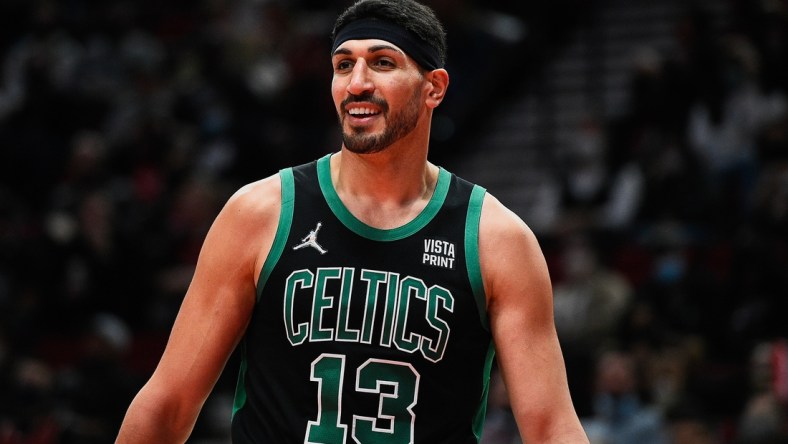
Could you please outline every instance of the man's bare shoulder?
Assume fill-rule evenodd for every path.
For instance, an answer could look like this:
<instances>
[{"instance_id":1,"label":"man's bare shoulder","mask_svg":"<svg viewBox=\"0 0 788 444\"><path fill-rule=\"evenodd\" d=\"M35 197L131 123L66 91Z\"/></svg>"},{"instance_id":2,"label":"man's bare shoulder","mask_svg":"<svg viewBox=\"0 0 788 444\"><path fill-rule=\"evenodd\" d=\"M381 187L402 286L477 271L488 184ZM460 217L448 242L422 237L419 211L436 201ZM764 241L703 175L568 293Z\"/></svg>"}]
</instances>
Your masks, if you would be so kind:
<instances>
[{"instance_id":1,"label":"man's bare shoulder","mask_svg":"<svg viewBox=\"0 0 788 444\"><path fill-rule=\"evenodd\" d=\"M484 199L480 223L480 235L487 240L497 245L503 245L513 240L520 238L533 236L532 231L520 217L491 194L487 193Z\"/></svg>"},{"instance_id":2,"label":"man's bare shoulder","mask_svg":"<svg viewBox=\"0 0 788 444\"><path fill-rule=\"evenodd\" d=\"M535 234L521 218L492 195L487 194L484 201L480 223L479 246L479 255L485 287L489 299L499 299L503 296L516 296L523 293L524 289L534 286L538 280L540 287L547 273L543 255Z\"/></svg>"},{"instance_id":3,"label":"man's bare shoulder","mask_svg":"<svg viewBox=\"0 0 788 444\"><path fill-rule=\"evenodd\" d=\"M228 212L235 217L241 218L243 220L248 219L260 223L260 218L273 216L277 215L281 204L281 183L279 173L245 185L240 188L229 198L223 211Z\"/></svg>"},{"instance_id":4,"label":"man's bare shoulder","mask_svg":"<svg viewBox=\"0 0 788 444\"><path fill-rule=\"evenodd\" d=\"M272 244L279 221L282 189L279 173L245 185L237 190L228 200L218 216L207 239L211 246L208 250L216 254L227 254L217 261L248 265L253 277L257 277Z\"/></svg>"}]
</instances>

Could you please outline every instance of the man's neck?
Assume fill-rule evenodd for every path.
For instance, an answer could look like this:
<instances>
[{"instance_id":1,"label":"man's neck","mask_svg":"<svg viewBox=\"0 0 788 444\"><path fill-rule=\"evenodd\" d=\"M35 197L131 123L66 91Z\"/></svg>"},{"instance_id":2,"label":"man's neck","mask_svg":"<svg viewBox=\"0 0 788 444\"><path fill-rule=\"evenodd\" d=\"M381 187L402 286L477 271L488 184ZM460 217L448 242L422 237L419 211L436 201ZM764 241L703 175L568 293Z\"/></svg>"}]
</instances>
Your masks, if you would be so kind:
<instances>
[{"instance_id":1,"label":"man's neck","mask_svg":"<svg viewBox=\"0 0 788 444\"><path fill-rule=\"evenodd\" d=\"M356 154L345 149L331 158L331 175L333 184L340 198L349 211L360 220L376 228L387 229L399 227L414 219L426 206L433 194L437 181L439 169L427 161L426 150L404 152L393 146L381 152L372 154Z\"/></svg>"}]
</instances>

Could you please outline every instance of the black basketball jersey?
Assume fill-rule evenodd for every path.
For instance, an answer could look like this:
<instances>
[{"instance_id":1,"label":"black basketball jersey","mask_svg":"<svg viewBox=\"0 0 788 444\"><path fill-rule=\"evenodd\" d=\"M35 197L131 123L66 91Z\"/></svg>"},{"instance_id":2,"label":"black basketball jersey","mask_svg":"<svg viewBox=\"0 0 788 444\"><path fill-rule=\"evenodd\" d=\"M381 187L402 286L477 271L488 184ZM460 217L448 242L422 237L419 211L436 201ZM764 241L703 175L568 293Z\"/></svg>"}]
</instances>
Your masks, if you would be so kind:
<instances>
[{"instance_id":1,"label":"black basketball jersey","mask_svg":"<svg viewBox=\"0 0 788 444\"><path fill-rule=\"evenodd\" d=\"M316 161L280 172L283 204L274 243L259 277L256 307L241 346L243 355L233 413L232 434L234 443L430 443L478 443L486 409L489 375L494 353L488 326L478 255L478 228L484 189L463 180L441 168L433 197L416 219L390 231L373 228L360 221L346 209L332 186L329 155Z\"/></svg>"}]
</instances>

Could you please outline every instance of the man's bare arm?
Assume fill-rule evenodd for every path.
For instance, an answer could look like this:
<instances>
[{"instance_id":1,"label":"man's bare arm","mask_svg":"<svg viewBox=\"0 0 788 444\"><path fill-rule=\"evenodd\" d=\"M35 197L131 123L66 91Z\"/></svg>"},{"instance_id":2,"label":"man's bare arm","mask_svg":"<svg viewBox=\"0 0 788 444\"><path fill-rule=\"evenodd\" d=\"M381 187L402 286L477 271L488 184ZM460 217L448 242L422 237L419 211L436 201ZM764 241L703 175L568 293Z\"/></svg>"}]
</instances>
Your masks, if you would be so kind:
<instances>
[{"instance_id":1,"label":"man's bare arm","mask_svg":"<svg viewBox=\"0 0 788 444\"><path fill-rule=\"evenodd\" d=\"M589 443L575 411L569 392L564 362L554 325L551 282L543 254L535 236L522 220L491 196L487 195L484 203L480 228L480 253L491 328L496 347L498 363L508 392L512 409L522 437L527 443Z\"/></svg>"},{"instance_id":2,"label":"man's bare arm","mask_svg":"<svg viewBox=\"0 0 788 444\"><path fill-rule=\"evenodd\" d=\"M245 332L255 303L255 281L273 240L279 215L280 188L278 175L243 188L231 197L214 222L206 237L196 266L195 273L177 316L165 350L153 375L132 401L118 435L116 443L168 443L185 442L191 432L201 409L222 371L229 357Z\"/></svg>"}]
</instances>

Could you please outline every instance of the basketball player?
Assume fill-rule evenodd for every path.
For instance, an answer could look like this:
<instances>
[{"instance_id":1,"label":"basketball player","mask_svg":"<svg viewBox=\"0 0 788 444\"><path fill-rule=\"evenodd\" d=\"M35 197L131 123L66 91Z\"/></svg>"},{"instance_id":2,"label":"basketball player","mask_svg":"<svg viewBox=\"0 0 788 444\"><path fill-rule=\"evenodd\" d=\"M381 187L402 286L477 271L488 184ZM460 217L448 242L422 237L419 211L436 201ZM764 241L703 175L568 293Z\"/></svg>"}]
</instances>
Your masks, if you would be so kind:
<instances>
[{"instance_id":1,"label":"basketball player","mask_svg":"<svg viewBox=\"0 0 788 444\"><path fill-rule=\"evenodd\" d=\"M445 97L450 78L444 67L446 37L432 10L410 0L361 0L343 13L335 24L331 57L333 71L332 92L344 139L340 151L243 187L226 204L207 235L194 275L157 370L132 402L119 433L118 443L169 443L186 441L204 402L235 347L241 347L242 359L232 419L232 438L234 443L477 443L482 432L491 365L497 357L522 437L529 443L588 443L569 396L564 365L552 318L551 285L542 252L529 227L482 188L471 184L426 160L432 113Z\"/></svg>"}]
</instances>

